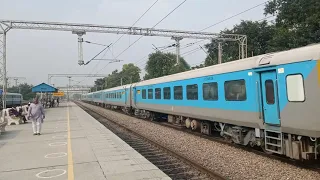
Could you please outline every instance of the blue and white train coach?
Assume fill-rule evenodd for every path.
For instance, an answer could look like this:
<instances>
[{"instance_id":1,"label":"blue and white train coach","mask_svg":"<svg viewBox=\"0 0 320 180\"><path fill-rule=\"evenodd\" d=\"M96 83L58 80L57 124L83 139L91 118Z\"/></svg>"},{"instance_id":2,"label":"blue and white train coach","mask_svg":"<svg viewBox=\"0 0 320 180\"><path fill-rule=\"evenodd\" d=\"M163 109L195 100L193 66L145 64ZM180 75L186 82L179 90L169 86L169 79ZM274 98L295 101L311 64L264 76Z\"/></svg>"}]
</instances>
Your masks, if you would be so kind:
<instances>
[{"instance_id":1,"label":"blue and white train coach","mask_svg":"<svg viewBox=\"0 0 320 180\"><path fill-rule=\"evenodd\" d=\"M128 112L128 107L135 115L145 118L154 119L160 115L165 115L169 122L184 124L188 128L195 130L200 129L202 133L210 135L216 131L223 137L229 139L238 144L256 146L260 146L268 153L282 154L294 159L315 159L318 155L320 140L320 113L318 109L320 102L319 90L320 76L320 44L316 44L286 51L262 55L185 72L140 82L116 88L125 94L125 103L120 104L108 99L103 100L104 104L120 106ZM102 93L110 90L104 90L94 93ZM101 102L101 100L97 101L94 98L93 102ZM92 102L91 98L86 100Z\"/></svg>"}]
</instances>

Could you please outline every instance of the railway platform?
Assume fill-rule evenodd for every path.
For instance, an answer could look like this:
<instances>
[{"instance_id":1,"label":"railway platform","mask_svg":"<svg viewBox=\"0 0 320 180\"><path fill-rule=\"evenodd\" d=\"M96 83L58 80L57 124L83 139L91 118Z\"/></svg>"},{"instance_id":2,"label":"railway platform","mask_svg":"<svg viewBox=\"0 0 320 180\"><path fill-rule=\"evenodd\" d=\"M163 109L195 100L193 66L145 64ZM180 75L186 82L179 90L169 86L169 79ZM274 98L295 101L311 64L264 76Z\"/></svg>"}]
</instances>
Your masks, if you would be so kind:
<instances>
[{"instance_id":1,"label":"railway platform","mask_svg":"<svg viewBox=\"0 0 320 180\"><path fill-rule=\"evenodd\" d=\"M26 124L14 125L6 127L6 132L0 135L0 180L13 180L17 179L32 180L42 179L61 180L119 180L130 180L141 179L166 180L170 178L164 173L109 130L88 114L75 104L70 102L68 103L61 103L59 108L46 109L46 116L42 128L42 134L34 136L32 130L30 121Z\"/></svg>"}]
</instances>

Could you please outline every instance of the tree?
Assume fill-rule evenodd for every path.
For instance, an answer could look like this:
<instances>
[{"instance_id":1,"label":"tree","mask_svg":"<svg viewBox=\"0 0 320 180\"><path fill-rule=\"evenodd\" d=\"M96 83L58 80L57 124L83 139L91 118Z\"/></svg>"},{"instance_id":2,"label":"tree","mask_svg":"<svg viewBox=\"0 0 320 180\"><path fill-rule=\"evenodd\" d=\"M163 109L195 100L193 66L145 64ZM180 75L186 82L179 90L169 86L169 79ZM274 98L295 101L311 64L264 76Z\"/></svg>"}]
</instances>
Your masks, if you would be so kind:
<instances>
[{"instance_id":1,"label":"tree","mask_svg":"<svg viewBox=\"0 0 320 180\"><path fill-rule=\"evenodd\" d=\"M201 65L198 65L191 67L191 70L198 69L205 67L205 65L203 64L199 64Z\"/></svg>"},{"instance_id":2,"label":"tree","mask_svg":"<svg viewBox=\"0 0 320 180\"><path fill-rule=\"evenodd\" d=\"M274 0L268 2L264 10L265 15L276 15L276 31L274 35L270 44L272 51L277 51L300 47L313 43L317 43L320 42L320 0Z\"/></svg>"},{"instance_id":3,"label":"tree","mask_svg":"<svg viewBox=\"0 0 320 180\"><path fill-rule=\"evenodd\" d=\"M36 95L36 93L33 93L32 90L33 85L30 85L26 83L22 84L17 85L19 86L14 86L7 89L8 92L13 93L19 93L19 91L22 95L24 100L32 100Z\"/></svg>"},{"instance_id":4,"label":"tree","mask_svg":"<svg viewBox=\"0 0 320 180\"><path fill-rule=\"evenodd\" d=\"M175 65L176 63L176 55L172 53L165 53L158 51L157 52L149 54L149 59L145 68L146 72L146 74L144 78L145 80L160 77L190 70L190 66L181 56L179 59L179 65Z\"/></svg>"},{"instance_id":5,"label":"tree","mask_svg":"<svg viewBox=\"0 0 320 180\"><path fill-rule=\"evenodd\" d=\"M98 79L95 82L94 88L93 86L90 91L94 91L109 88L116 87L121 85L121 78L122 80L122 85L138 82L140 81L140 75L139 75L141 70L136 66L132 63L128 63L130 64L124 64L122 68L122 71L115 70L110 74L107 77Z\"/></svg>"},{"instance_id":6,"label":"tree","mask_svg":"<svg viewBox=\"0 0 320 180\"><path fill-rule=\"evenodd\" d=\"M138 82L140 81L140 72L141 72L140 68L136 66L132 63L128 64L124 64L121 72L120 73L120 78L122 78L123 84L126 84Z\"/></svg>"},{"instance_id":7,"label":"tree","mask_svg":"<svg viewBox=\"0 0 320 180\"><path fill-rule=\"evenodd\" d=\"M248 52L248 56L257 55L263 54L269 52L269 43L273 36L275 31L275 25L269 25L266 20L261 22L255 21L242 21L240 24L236 25L230 30L227 29L221 32L227 34L243 34L247 35ZM231 42L221 42L223 50L222 58L222 62L227 62L239 59L239 46L237 42ZM209 54L205 60L205 66L209 66L211 65L218 64L218 41L213 39L210 44L205 45L206 49L207 49Z\"/></svg>"}]
</instances>

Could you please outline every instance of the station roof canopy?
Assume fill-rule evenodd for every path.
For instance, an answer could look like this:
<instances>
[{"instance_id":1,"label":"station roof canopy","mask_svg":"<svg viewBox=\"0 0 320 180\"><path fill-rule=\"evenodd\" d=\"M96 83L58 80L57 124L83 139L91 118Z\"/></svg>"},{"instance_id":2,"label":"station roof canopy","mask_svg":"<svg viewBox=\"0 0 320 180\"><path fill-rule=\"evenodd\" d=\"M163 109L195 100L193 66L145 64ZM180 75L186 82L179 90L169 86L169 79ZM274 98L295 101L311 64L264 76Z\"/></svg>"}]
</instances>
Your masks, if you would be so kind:
<instances>
[{"instance_id":1,"label":"station roof canopy","mask_svg":"<svg viewBox=\"0 0 320 180\"><path fill-rule=\"evenodd\" d=\"M49 92L58 92L58 89L45 83L40 83L42 84L37 85L32 88L32 92L40 92L44 93Z\"/></svg>"}]
</instances>

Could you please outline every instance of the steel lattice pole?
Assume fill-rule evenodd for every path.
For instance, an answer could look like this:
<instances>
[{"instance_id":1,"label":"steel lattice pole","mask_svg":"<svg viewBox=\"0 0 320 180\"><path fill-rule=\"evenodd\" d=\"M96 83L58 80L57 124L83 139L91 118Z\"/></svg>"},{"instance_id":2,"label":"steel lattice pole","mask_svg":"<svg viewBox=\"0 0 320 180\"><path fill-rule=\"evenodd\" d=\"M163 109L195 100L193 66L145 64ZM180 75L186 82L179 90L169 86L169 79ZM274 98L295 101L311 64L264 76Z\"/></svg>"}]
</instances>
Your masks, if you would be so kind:
<instances>
[{"instance_id":1,"label":"steel lattice pole","mask_svg":"<svg viewBox=\"0 0 320 180\"><path fill-rule=\"evenodd\" d=\"M4 50L3 45L4 47L4 32L0 30L0 64L2 65L3 58L4 56L3 54ZM0 67L0 73L1 77L0 78L2 80L3 86L4 84L3 75L2 71L3 73L2 67ZM2 93L0 101L1 101L0 104L2 110L3 107L3 93Z\"/></svg>"},{"instance_id":2,"label":"steel lattice pole","mask_svg":"<svg viewBox=\"0 0 320 180\"><path fill-rule=\"evenodd\" d=\"M0 62L2 65L2 70L1 68L3 84L2 102L2 108L5 109L6 107L6 99L7 83L6 66L6 32L4 31L0 31Z\"/></svg>"}]
</instances>

